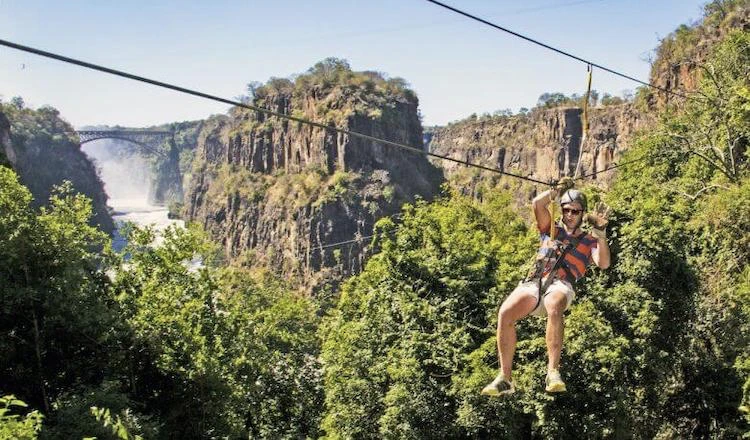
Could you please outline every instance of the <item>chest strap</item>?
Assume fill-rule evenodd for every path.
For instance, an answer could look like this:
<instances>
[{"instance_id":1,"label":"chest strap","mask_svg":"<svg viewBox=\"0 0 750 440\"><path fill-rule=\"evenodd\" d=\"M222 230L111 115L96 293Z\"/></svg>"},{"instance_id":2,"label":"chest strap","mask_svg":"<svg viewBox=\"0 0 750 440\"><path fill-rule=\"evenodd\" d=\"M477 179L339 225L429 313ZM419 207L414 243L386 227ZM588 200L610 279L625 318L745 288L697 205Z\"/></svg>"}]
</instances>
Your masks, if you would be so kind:
<instances>
[{"instance_id":1,"label":"chest strap","mask_svg":"<svg viewBox=\"0 0 750 440\"><path fill-rule=\"evenodd\" d=\"M536 277L538 281L538 291L537 302L534 308L534 310L538 307L543 297L547 295L547 290L557 277L557 272L561 267L572 280L575 280L567 265L564 261L565 255L570 251L576 248L580 240L578 237L572 237L566 246L562 250L560 253L544 283L542 283L543 273L538 273Z\"/></svg>"},{"instance_id":2,"label":"chest strap","mask_svg":"<svg viewBox=\"0 0 750 440\"><path fill-rule=\"evenodd\" d=\"M557 277L557 273L558 269L562 268L570 278L570 282L575 281L575 277L573 277L571 272L564 260L565 255L570 251L576 248L580 239L573 236L566 246L562 250L545 281L542 287L541 282L542 276L539 277L540 283L540 296L542 296Z\"/></svg>"}]
</instances>

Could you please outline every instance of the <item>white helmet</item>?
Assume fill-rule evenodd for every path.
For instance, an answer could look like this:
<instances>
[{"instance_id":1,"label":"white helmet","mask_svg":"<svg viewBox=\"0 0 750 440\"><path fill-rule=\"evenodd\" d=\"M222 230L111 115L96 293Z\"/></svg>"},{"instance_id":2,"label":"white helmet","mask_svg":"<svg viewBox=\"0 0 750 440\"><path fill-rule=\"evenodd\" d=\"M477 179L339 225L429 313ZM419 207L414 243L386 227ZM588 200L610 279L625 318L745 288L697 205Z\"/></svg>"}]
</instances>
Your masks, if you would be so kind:
<instances>
[{"instance_id":1,"label":"white helmet","mask_svg":"<svg viewBox=\"0 0 750 440\"><path fill-rule=\"evenodd\" d=\"M573 189L569 189L563 193L563 194L560 198L560 206L571 203L576 202L580 203L581 207L585 212L587 209L587 203L585 195L581 192L577 190Z\"/></svg>"}]
</instances>

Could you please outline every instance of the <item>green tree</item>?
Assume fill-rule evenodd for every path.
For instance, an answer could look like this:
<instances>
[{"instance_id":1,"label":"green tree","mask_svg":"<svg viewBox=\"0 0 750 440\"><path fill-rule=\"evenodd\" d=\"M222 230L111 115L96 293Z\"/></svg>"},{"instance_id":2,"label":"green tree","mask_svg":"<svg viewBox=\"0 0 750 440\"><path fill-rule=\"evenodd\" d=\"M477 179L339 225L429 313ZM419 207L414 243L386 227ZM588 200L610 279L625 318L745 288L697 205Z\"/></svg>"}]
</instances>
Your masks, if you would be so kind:
<instances>
[{"instance_id":1,"label":"green tree","mask_svg":"<svg viewBox=\"0 0 750 440\"><path fill-rule=\"evenodd\" d=\"M466 356L482 345L493 332L487 327L496 310L500 293L509 290L520 274L518 268L531 249L524 224L507 207L509 196L504 194L482 209L467 197L457 196L432 204L420 203L405 208L403 222L397 232L391 220L380 223L382 252L372 258L363 272L345 283L339 302L324 326L323 361L325 368L326 413L322 426L328 438L448 438L466 435L467 431L456 415L462 403L457 376L469 366Z\"/></svg>"},{"instance_id":2,"label":"green tree","mask_svg":"<svg viewBox=\"0 0 750 440\"><path fill-rule=\"evenodd\" d=\"M665 144L672 149L679 148L682 153L695 155L704 161L717 172L723 174L726 179L736 183L744 170L738 166L746 153L750 134L750 33L743 31L733 31L724 41L716 47L707 61L701 68L702 74L697 95L685 103L685 110L676 115L670 116L659 127L670 140Z\"/></svg>"},{"instance_id":3,"label":"green tree","mask_svg":"<svg viewBox=\"0 0 750 440\"><path fill-rule=\"evenodd\" d=\"M31 195L19 182L13 171L0 166L0 306L0 331L4 336L0 341L0 367L4 391L16 393L34 406L49 412L51 402L67 387L74 383L96 383L106 369L116 324L108 304L107 281L99 268L103 261L93 251L107 245L106 235L87 224L91 211L90 202L85 197L73 193L69 183L58 188L50 200L49 207L37 212L30 207Z\"/></svg>"},{"instance_id":4,"label":"green tree","mask_svg":"<svg viewBox=\"0 0 750 440\"><path fill-rule=\"evenodd\" d=\"M28 405L24 402L15 398L12 394L7 396L0 396L0 440L33 440L37 438L42 425L43 416L37 411L32 411L23 416L12 414L11 407L15 407L26 408Z\"/></svg>"},{"instance_id":5,"label":"green tree","mask_svg":"<svg viewBox=\"0 0 750 440\"><path fill-rule=\"evenodd\" d=\"M129 243L125 250L131 258L117 273L114 287L132 333L131 359L132 393L143 399L149 412L157 415L164 424L162 432L177 438L235 438L247 436L254 438L294 438L315 436L321 397L317 361L316 316L311 302L269 277L258 282L249 274L238 269L219 269L211 265L212 246L197 229L168 228L160 245L154 245L155 233L150 229L132 228L128 235ZM189 264L196 255L201 255L204 266L195 268Z\"/></svg>"}]
</instances>

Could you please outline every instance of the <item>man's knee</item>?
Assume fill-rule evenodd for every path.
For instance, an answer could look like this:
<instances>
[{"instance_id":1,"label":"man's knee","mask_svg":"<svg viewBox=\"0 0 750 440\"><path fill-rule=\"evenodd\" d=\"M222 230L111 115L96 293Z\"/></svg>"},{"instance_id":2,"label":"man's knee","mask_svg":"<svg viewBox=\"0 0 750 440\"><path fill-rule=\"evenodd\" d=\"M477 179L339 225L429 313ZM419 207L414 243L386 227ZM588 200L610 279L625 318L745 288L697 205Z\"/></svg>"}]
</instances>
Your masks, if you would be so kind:
<instances>
[{"instance_id":1,"label":"man's knee","mask_svg":"<svg viewBox=\"0 0 750 440\"><path fill-rule=\"evenodd\" d=\"M517 319L514 316L513 312L512 307L508 306L507 302L504 302L501 306L498 312L498 324L502 326L513 325Z\"/></svg>"},{"instance_id":2,"label":"man's knee","mask_svg":"<svg viewBox=\"0 0 750 440\"><path fill-rule=\"evenodd\" d=\"M559 291L553 291L546 295L544 302L545 308L547 312L548 316L561 316L567 308L568 302L567 296L563 292Z\"/></svg>"},{"instance_id":3,"label":"man's knee","mask_svg":"<svg viewBox=\"0 0 750 440\"><path fill-rule=\"evenodd\" d=\"M536 300L531 295L519 294L511 296L503 302L498 312L498 325L513 325L518 320L527 315L531 310Z\"/></svg>"}]
</instances>

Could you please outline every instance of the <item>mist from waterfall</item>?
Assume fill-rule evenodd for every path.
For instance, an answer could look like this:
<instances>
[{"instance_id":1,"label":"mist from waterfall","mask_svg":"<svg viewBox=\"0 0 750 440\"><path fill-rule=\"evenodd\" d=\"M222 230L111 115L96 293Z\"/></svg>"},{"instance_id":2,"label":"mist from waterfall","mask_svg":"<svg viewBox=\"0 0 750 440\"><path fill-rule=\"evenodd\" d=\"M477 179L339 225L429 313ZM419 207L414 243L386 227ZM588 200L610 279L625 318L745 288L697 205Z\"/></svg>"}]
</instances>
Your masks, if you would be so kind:
<instances>
[{"instance_id":1,"label":"mist from waterfall","mask_svg":"<svg viewBox=\"0 0 750 440\"><path fill-rule=\"evenodd\" d=\"M124 211L132 211L151 210L155 208L148 203L149 190L152 178L150 164L146 158L138 154L138 150L127 142L107 139L103 139L83 144L82 149L87 156L93 160L98 170L100 177L104 183L105 190L109 198L108 205L117 212Z\"/></svg>"},{"instance_id":2,"label":"mist from waterfall","mask_svg":"<svg viewBox=\"0 0 750 440\"><path fill-rule=\"evenodd\" d=\"M112 216L117 228L113 238L113 247L118 250L125 246L125 241L119 233L119 230L125 222L131 222L141 226L152 225L158 230L162 230L173 224L184 226L184 221L169 219L167 207L152 205L149 201L150 188L153 177L149 160L140 154L137 146L131 143L114 139L102 139L85 143L81 149L95 163L109 199L107 204L114 211Z\"/></svg>"}]
</instances>

